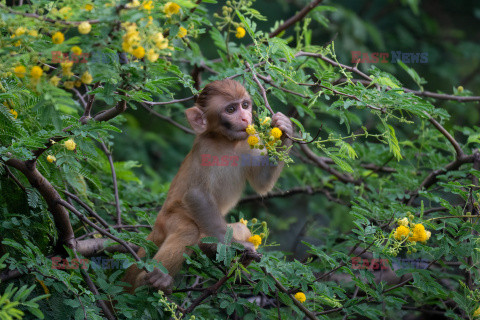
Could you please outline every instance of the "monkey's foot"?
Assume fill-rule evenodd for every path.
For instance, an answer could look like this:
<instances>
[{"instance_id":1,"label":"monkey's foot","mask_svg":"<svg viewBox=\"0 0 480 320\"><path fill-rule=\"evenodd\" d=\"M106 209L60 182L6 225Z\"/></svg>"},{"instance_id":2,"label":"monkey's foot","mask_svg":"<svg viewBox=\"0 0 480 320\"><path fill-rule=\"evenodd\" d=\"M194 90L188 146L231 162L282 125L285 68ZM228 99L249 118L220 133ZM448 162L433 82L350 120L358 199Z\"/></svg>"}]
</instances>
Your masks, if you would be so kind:
<instances>
[{"instance_id":1,"label":"monkey's foot","mask_svg":"<svg viewBox=\"0 0 480 320\"><path fill-rule=\"evenodd\" d=\"M260 262L262 257L262 254L256 251L254 246L252 243L245 241L236 241L241 244L245 247L245 248L240 259L240 261L244 266L248 266L252 261Z\"/></svg>"},{"instance_id":2,"label":"monkey's foot","mask_svg":"<svg viewBox=\"0 0 480 320\"><path fill-rule=\"evenodd\" d=\"M170 294L172 293L173 279L170 275L166 274L159 269L157 268L153 268L155 269L151 272L147 273L145 276L145 283L156 290L160 290L164 292L166 294Z\"/></svg>"}]
</instances>

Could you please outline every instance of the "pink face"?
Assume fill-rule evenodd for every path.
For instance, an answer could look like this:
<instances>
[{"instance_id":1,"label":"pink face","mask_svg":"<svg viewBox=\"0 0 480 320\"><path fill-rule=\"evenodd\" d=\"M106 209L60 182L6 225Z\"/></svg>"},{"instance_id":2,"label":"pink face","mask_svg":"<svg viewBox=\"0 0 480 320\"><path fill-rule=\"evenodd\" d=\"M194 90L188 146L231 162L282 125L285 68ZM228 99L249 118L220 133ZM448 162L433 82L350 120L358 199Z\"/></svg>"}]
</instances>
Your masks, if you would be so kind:
<instances>
[{"instance_id":1,"label":"pink face","mask_svg":"<svg viewBox=\"0 0 480 320\"><path fill-rule=\"evenodd\" d=\"M252 123L252 102L249 96L247 95L238 99L232 100L225 97L219 97L210 102L216 106L217 117L218 121L217 126L219 132L231 140L245 140L248 136L245 130L248 125Z\"/></svg>"}]
</instances>

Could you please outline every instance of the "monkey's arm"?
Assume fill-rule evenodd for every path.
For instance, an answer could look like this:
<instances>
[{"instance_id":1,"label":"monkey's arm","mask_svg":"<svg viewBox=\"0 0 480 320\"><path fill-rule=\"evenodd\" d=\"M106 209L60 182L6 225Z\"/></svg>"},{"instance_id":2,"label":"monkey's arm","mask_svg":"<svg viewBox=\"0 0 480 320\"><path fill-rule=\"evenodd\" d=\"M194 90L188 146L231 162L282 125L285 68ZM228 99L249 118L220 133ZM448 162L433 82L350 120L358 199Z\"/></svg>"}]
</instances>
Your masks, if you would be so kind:
<instances>
[{"instance_id":1,"label":"monkey's arm","mask_svg":"<svg viewBox=\"0 0 480 320\"><path fill-rule=\"evenodd\" d=\"M198 226L201 234L207 236L216 237L220 242L224 241L227 229L227 224L214 199L210 193L198 187L195 187L188 190L185 194L183 200L192 218ZM251 243L238 239L234 237L233 241L242 244L247 251L255 251L254 247ZM207 253L216 253L216 245L212 245L200 244L201 249Z\"/></svg>"},{"instance_id":2,"label":"monkey's arm","mask_svg":"<svg viewBox=\"0 0 480 320\"><path fill-rule=\"evenodd\" d=\"M183 199L185 204L187 207L191 217L199 227L201 233L205 234L208 236L217 237L219 241L223 241L225 235L227 230L227 226L226 222L218 208L218 206L211 194L198 187L193 187L186 192Z\"/></svg>"}]
</instances>

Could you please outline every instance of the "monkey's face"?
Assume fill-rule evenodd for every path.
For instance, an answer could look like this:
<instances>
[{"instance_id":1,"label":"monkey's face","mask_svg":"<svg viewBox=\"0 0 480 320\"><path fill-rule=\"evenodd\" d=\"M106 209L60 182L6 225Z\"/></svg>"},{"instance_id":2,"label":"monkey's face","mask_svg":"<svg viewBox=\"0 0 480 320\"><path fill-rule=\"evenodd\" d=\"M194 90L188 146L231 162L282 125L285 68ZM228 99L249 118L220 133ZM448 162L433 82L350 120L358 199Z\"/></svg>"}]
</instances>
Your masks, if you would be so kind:
<instances>
[{"instance_id":1,"label":"monkey's face","mask_svg":"<svg viewBox=\"0 0 480 320\"><path fill-rule=\"evenodd\" d=\"M211 100L212 105L216 106L216 115L212 116L217 119L212 119L217 130L216 131L230 140L245 140L248 136L245 130L248 125L252 123L252 101L248 95L245 95L237 99L230 99L220 96Z\"/></svg>"}]
</instances>

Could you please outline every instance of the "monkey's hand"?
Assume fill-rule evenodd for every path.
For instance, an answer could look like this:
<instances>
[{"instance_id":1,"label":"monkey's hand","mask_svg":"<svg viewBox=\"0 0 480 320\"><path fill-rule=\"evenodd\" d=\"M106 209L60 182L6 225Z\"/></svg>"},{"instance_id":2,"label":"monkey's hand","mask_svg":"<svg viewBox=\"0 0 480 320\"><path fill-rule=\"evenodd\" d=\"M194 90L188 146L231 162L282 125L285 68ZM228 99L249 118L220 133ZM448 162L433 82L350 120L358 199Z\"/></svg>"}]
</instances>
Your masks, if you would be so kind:
<instances>
[{"instance_id":1,"label":"monkey's hand","mask_svg":"<svg viewBox=\"0 0 480 320\"><path fill-rule=\"evenodd\" d=\"M251 262L251 261L255 261L260 262L262 255L256 251L252 243L246 241L242 241L234 239L233 238L233 242L238 243L243 245L245 249L242 252L241 256L240 261L244 266L248 266ZM210 244L200 243L199 246L202 251L210 258L214 258L217 252L217 244Z\"/></svg>"},{"instance_id":2,"label":"monkey's hand","mask_svg":"<svg viewBox=\"0 0 480 320\"><path fill-rule=\"evenodd\" d=\"M167 295L172 293L173 278L169 275L163 272L159 268L154 268L152 272L147 273L144 271L138 275L138 286L146 285L155 289L155 290L159 290L163 291Z\"/></svg>"},{"instance_id":3,"label":"monkey's hand","mask_svg":"<svg viewBox=\"0 0 480 320\"><path fill-rule=\"evenodd\" d=\"M289 136L291 137L293 134L293 126L291 120L281 112L278 112L273 115L271 124L273 125L271 126L277 127L281 130L283 134L282 133L281 139L284 140Z\"/></svg>"},{"instance_id":4,"label":"monkey's hand","mask_svg":"<svg viewBox=\"0 0 480 320\"><path fill-rule=\"evenodd\" d=\"M262 254L256 251L254 246L252 243L244 241L234 241L243 245L245 248L240 259L240 261L245 267L249 265L252 261L260 262L262 257Z\"/></svg>"}]
</instances>

